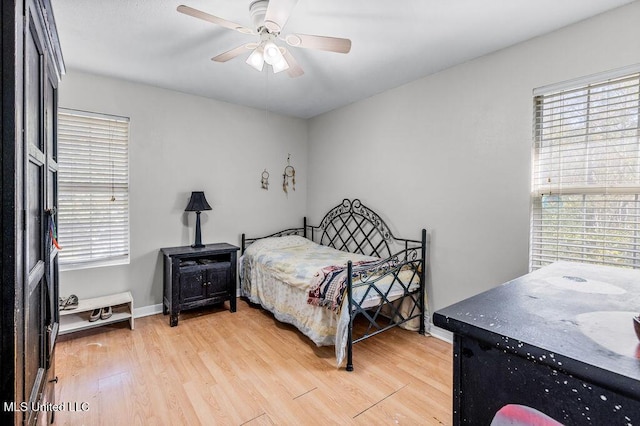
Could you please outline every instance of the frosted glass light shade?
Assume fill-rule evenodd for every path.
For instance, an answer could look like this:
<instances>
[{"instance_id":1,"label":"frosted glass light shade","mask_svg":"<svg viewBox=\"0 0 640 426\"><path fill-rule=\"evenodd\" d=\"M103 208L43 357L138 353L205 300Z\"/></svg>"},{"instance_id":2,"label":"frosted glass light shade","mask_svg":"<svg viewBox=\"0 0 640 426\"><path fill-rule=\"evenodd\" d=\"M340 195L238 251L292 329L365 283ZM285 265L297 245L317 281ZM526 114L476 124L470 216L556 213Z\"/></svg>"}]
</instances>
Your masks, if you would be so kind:
<instances>
[{"instance_id":1,"label":"frosted glass light shade","mask_svg":"<svg viewBox=\"0 0 640 426\"><path fill-rule=\"evenodd\" d=\"M264 49L264 60L270 65L272 65L278 61L278 60L283 57L278 47L272 42L270 41L265 44Z\"/></svg>"},{"instance_id":2,"label":"frosted glass light shade","mask_svg":"<svg viewBox=\"0 0 640 426\"><path fill-rule=\"evenodd\" d=\"M280 60L279 60L272 64L273 71L274 73L278 73L282 71L287 70L289 67L288 63L282 55L280 55Z\"/></svg>"},{"instance_id":3,"label":"frosted glass light shade","mask_svg":"<svg viewBox=\"0 0 640 426\"><path fill-rule=\"evenodd\" d=\"M265 61L261 46L258 46L250 55L247 60L246 63L253 67L258 71L262 71Z\"/></svg>"}]
</instances>

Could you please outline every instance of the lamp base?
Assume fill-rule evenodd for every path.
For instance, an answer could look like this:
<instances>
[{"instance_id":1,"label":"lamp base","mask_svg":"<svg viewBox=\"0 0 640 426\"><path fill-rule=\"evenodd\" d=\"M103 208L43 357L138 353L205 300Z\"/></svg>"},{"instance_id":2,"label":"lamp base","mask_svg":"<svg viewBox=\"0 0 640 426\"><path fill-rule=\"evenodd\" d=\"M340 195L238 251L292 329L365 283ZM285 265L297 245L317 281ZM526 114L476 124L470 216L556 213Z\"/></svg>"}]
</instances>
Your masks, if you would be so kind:
<instances>
[{"instance_id":1,"label":"lamp base","mask_svg":"<svg viewBox=\"0 0 640 426\"><path fill-rule=\"evenodd\" d=\"M195 248L201 248L205 247L205 245L201 243L201 232L200 211L195 212L197 216L196 223L195 243L190 247Z\"/></svg>"}]
</instances>

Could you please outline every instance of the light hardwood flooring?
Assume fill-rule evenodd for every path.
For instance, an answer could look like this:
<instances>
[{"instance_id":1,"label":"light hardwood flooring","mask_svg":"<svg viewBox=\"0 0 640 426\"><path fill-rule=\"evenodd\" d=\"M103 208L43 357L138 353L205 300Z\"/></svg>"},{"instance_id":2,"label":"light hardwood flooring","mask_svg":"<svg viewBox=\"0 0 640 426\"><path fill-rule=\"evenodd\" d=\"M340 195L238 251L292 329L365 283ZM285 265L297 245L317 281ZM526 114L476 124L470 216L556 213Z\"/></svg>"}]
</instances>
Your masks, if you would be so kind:
<instances>
[{"instance_id":1,"label":"light hardwood flooring","mask_svg":"<svg viewBox=\"0 0 640 426\"><path fill-rule=\"evenodd\" d=\"M182 313L177 327L171 327L163 314L137 319L135 331L128 330L127 322L61 337L56 346L57 402L76 407L79 411L61 411L56 414L55 425L214 425L382 424L439 425L452 423L452 346L444 341L396 328L354 345L354 372L335 367L334 347L317 347L293 327L279 322L268 312L239 300L237 313L231 313L221 307L210 307Z\"/></svg>"}]
</instances>

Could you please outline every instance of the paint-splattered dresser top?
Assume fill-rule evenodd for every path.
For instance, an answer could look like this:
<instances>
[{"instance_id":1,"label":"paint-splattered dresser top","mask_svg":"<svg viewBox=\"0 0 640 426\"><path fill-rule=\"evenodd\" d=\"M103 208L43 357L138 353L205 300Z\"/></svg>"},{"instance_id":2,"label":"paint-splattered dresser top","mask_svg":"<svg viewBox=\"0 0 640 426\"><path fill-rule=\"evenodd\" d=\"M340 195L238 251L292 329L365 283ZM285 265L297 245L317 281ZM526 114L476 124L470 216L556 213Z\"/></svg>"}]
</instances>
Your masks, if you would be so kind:
<instances>
[{"instance_id":1,"label":"paint-splattered dresser top","mask_svg":"<svg viewBox=\"0 0 640 426\"><path fill-rule=\"evenodd\" d=\"M459 363L466 357L482 358L484 351L501 352L501 358L492 358L494 363L504 364L504 371L513 374L510 363L517 359L523 359L554 375L558 374L578 381L556 379L550 383L560 389L563 385L574 386L568 391L578 394L582 389L575 389L577 383L586 388L592 385L609 390L634 401L640 401L640 343L634 331L633 317L640 313L640 271L636 270L566 262L557 262L495 288L438 311L433 316L435 325L453 332L457 338ZM595 396L612 410L616 410L616 404L604 394ZM459 337L478 345L464 353ZM543 386L540 391L550 393L550 386ZM457 376L458 385L467 379ZM474 375L474 369L463 374Z\"/></svg>"}]
</instances>

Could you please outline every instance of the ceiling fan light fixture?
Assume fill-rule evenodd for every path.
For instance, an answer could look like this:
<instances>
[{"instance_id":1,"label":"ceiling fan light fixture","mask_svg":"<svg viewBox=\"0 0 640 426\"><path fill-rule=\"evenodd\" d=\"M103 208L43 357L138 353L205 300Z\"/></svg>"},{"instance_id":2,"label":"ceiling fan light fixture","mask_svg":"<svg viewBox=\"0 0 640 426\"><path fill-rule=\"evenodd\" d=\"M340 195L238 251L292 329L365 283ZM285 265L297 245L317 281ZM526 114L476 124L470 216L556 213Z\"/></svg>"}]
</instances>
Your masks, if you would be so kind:
<instances>
[{"instance_id":1,"label":"ceiling fan light fixture","mask_svg":"<svg viewBox=\"0 0 640 426\"><path fill-rule=\"evenodd\" d=\"M273 64L282 60L282 54L277 46L271 41L267 41L264 46L264 59L269 65L273 65Z\"/></svg>"},{"instance_id":2,"label":"ceiling fan light fixture","mask_svg":"<svg viewBox=\"0 0 640 426\"><path fill-rule=\"evenodd\" d=\"M246 61L247 65L248 64L258 71L262 71L264 66L265 61L261 46L258 46L250 55Z\"/></svg>"},{"instance_id":3,"label":"ceiling fan light fixture","mask_svg":"<svg viewBox=\"0 0 640 426\"><path fill-rule=\"evenodd\" d=\"M285 42L290 46L340 53L349 53L351 46L351 40L343 38L311 35L307 34L291 34L281 37L281 32L288 20L293 9L300 0L250 0L249 9L254 28L249 28L208 13L183 5L177 7L177 12L196 18L245 34L258 36L257 42L244 44L211 58L214 62L226 62L232 59L245 54L247 50L251 51L246 63L261 73L264 69L264 63L271 65L274 73L287 70L290 77L294 78L303 75L304 71L296 60L286 48L280 47L274 42L278 39Z\"/></svg>"},{"instance_id":4,"label":"ceiling fan light fixture","mask_svg":"<svg viewBox=\"0 0 640 426\"><path fill-rule=\"evenodd\" d=\"M280 60L272 64L272 66L274 74L289 69L289 65L285 59L281 54L280 56Z\"/></svg>"}]
</instances>

